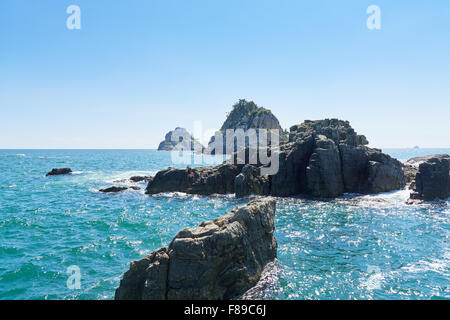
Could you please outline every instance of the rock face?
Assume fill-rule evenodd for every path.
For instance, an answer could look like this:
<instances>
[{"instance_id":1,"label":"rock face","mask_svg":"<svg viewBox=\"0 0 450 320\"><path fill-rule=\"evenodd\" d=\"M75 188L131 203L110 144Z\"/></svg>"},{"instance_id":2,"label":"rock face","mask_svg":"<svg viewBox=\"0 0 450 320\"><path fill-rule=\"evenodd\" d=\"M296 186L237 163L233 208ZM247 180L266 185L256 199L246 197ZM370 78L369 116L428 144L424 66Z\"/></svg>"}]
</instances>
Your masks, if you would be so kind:
<instances>
[{"instance_id":1,"label":"rock face","mask_svg":"<svg viewBox=\"0 0 450 320\"><path fill-rule=\"evenodd\" d=\"M257 194L281 196L291 196L301 194L311 195L317 197L335 197L341 195L345 192L367 194L385 192L403 188L405 184L405 177L403 171L403 165L397 160L385 154L380 150L367 147L368 142L365 137L356 133L348 122L335 119L327 119L315 121L305 121L302 125L292 126L289 136L289 140L271 151L271 156L279 159L278 171L274 174L269 176L262 176L258 170L262 168L261 164L250 164L247 155L243 164L234 164L229 161L220 166L206 168L188 169L169 169L159 172L147 188L147 193L151 194L169 191L181 191L189 193L209 194L216 193L231 193L235 192L237 196L244 196L250 194ZM234 153L231 159L238 159Z\"/></svg>"},{"instance_id":2,"label":"rock face","mask_svg":"<svg viewBox=\"0 0 450 320\"><path fill-rule=\"evenodd\" d=\"M405 180L407 184L410 184L410 186L413 186L413 182L415 181L416 174L418 173L418 167L407 163L406 163L404 164L403 165L403 171L405 176Z\"/></svg>"},{"instance_id":3,"label":"rock face","mask_svg":"<svg viewBox=\"0 0 450 320\"><path fill-rule=\"evenodd\" d=\"M180 127L176 127L173 131L168 132L165 136L165 139L159 144L158 151L170 151L175 149L187 151L194 151L199 153L203 152L205 148L185 129Z\"/></svg>"},{"instance_id":4,"label":"rock face","mask_svg":"<svg viewBox=\"0 0 450 320\"><path fill-rule=\"evenodd\" d=\"M410 199L429 201L440 199L446 199L450 197L450 177L449 173L450 169L450 155L437 155L435 156L430 156L420 163L418 173L416 174L414 191L411 195Z\"/></svg>"},{"instance_id":5,"label":"rock face","mask_svg":"<svg viewBox=\"0 0 450 320\"><path fill-rule=\"evenodd\" d=\"M234 193L234 181L236 176L241 172L242 166L240 166L229 164L222 164L222 165L211 167L207 167L179 169L169 168L158 172L153 179L148 185L146 191L147 194L154 194L164 192L171 192L175 191L184 192L192 194L199 194L204 195L219 194Z\"/></svg>"},{"instance_id":6,"label":"rock face","mask_svg":"<svg viewBox=\"0 0 450 320\"><path fill-rule=\"evenodd\" d=\"M61 175L71 174L72 172L73 171L69 168L55 168L46 174L46 176Z\"/></svg>"},{"instance_id":7,"label":"rock face","mask_svg":"<svg viewBox=\"0 0 450 320\"><path fill-rule=\"evenodd\" d=\"M242 170L240 174L238 174L234 180L234 189L237 197L241 197L251 195L266 195L270 193L270 181L268 176L262 176L260 173L260 168L250 165L245 165Z\"/></svg>"},{"instance_id":8,"label":"rock face","mask_svg":"<svg viewBox=\"0 0 450 320\"><path fill-rule=\"evenodd\" d=\"M228 115L219 132L223 136L222 141L223 150L215 150L217 149L214 144L216 137L212 137L208 145L207 153L218 154L227 154L226 146L227 142L226 131L229 129L234 130L241 129L245 131L252 129L274 129L278 130L280 140L282 141L287 139L284 135L284 133L277 118L273 115L271 111L262 107L258 107L253 101L249 101L242 99L234 105L232 110ZM248 147L250 146L256 148L259 144L259 135L255 141L256 143L245 140L243 147ZM234 151L236 152L238 146L234 145ZM270 145L270 135L268 135L268 142Z\"/></svg>"},{"instance_id":9,"label":"rock face","mask_svg":"<svg viewBox=\"0 0 450 320\"><path fill-rule=\"evenodd\" d=\"M274 233L275 200L268 198L262 200L254 201L245 206L236 208L226 215L212 221L203 222L197 228L190 228L180 231L168 246L157 250L141 260L132 262L129 270L125 273L115 294L115 300L127 300L200 299L214 300L235 298L241 295L256 284L260 277L265 265L275 259L277 254L277 244Z\"/></svg>"}]
</instances>

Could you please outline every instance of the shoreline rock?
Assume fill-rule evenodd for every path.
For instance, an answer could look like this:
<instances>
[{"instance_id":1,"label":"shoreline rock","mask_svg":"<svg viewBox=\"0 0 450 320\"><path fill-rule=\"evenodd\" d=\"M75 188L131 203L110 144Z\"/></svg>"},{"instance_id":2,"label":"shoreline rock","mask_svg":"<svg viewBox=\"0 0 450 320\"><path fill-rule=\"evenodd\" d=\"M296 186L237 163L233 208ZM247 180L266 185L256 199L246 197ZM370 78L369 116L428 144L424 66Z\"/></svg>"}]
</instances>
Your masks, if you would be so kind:
<instances>
[{"instance_id":1,"label":"shoreline rock","mask_svg":"<svg viewBox=\"0 0 450 320\"><path fill-rule=\"evenodd\" d=\"M422 201L445 200L450 197L450 177L449 173L450 169L450 155L431 155L433 156L421 157L419 161L417 157L413 160L420 163L415 179L414 187L414 191L411 193L410 198L406 203L411 204Z\"/></svg>"},{"instance_id":2,"label":"shoreline rock","mask_svg":"<svg viewBox=\"0 0 450 320\"><path fill-rule=\"evenodd\" d=\"M279 169L276 174L268 176L261 176L259 172L263 165L249 163L248 157L238 164L232 164L229 160L218 166L212 167L177 169L170 168L158 172L152 181L147 185L146 194L152 194L176 191L202 195L234 193L239 197L254 194L280 196L285 197L303 194L321 198L331 198L339 196L346 192L351 193L371 194L401 189L406 185L402 163L377 149L367 147L368 142L365 136L359 135L355 132L348 122L336 119L327 119L314 121L307 120L302 124L291 127L289 141L282 144L276 149L270 151L272 157L279 156ZM231 159L236 160L238 155L234 153ZM246 165L250 165L245 172L241 172ZM246 155L252 149L246 148Z\"/></svg>"},{"instance_id":3,"label":"shoreline rock","mask_svg":"<svg viewBox=\"0 0 450 320\"><path fill-rule=\"evenodd\" d=\"M72 172L73 171L69 168L53 168L51 171L46 174L46 176L64 175L71 174Z\"/></svg>"},{"instance_id":4,"label":"shoreline rock","mask_svg":"<svg viewBox=\"0 0 450 320\"><path fill-rule=\"evenodd\" d=\"M275 226L274 221L276 204L274 199L268 198L259 200L252 201L245 206L235 208L227 214L214 220L203 222L197 227L184 229L177 234L168 247L160 248L141 260L131 262L130 268L124 275L115 293L115 300L166 300L191 299L217 300L237 298L257 283L265 266L277 257L277 244L274 234Z\"/></svg>"}]
</instances>

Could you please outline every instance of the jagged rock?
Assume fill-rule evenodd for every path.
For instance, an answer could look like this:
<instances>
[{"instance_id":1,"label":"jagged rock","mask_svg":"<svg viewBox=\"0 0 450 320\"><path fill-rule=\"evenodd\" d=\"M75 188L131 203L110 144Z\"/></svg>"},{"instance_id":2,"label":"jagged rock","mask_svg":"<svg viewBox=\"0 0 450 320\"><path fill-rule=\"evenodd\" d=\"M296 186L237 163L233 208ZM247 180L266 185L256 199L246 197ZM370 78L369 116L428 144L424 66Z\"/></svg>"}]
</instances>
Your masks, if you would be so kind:
<instances>
[{"instance_id":1,"label":"jagged rock","mask_svg":"<svg viewBox=\"0 0 450 320\"><path fill-rule=\"evenodd\" d=\"M115 300L167 299L171 300L180 299L208 299L212 300L225 299L231 299L240 296L257 283L266 264L274 260L277 254L277 244L274 234L275 201L270 198L254 201L245 206L236 208L226 215L211 221L201 223L198 227L185 229L178 233L167 248L158 249L145 258L131 263L130 268L124 275L115 293Z\"/></svg>"},{"instance_id":2,"label":"jagged rock","mask_svg":"<svg viewBox=\"0 0 450 320\"><path fill-rule=\"evenodd\" d=\"M310 136L299 139L292 143L288 143L282 146L279 155L279 169L277 173L271 176L271 194L278 196L288 196L308 193L307 192L306 177L306 169L314 147L315 140L313 136Z\"/></svg>"},{"instance_id":3,"label":"jagged rock","mask_svg":"<svg viewBox=\"0 0 450 320\"><path fill-rule=\"evenodd\" d=\"M106 193L116 193L124 191L129 189L136 190L140 190L140 188L135 186L111 186L113 187L103 188L105 189L100 189L99 192Z\"/></svg>"},{"instance_id":4,"label":"jagged rock","mask_svg":"<svg viewBox=\"0 0 450 320\"><path fill-rule=\"evenodd\" d=\"M132 176L134 177L130 177L130 181L135 182L148 182L152 180L154 178L151 176Z\"/></svg>"},{"instance_id":5,"label":"jagged rock","mask_svg":"<svg viewBox=\"0 0 450 320\"><path fill-rule=\"evenodd\" d=\"M147 194L154 194L164 192L169 192L176 191L204 195L219 194L234 193L234 181L236 176L241 172L242 166L240 166L229 164L222 164L222 165L211 167L206 167L179 169L170 168L158 172L155 176L153 180L149 182L146 191Z\"/></svg>"},{"instance_id":6,"label":"jagged rock","mask_svg":"<svg viewBox=\"0 0 450 320\"><path fill-rule=\"evenodd\" d=\"M405 177L405 181L407 184L411 184L414 183L415 177L418 172L418 168L417 166L406 163L404 164L403 165L403 172Z\"/></svg>"},{"instance_id":7,"label":"jagged rock","mask_svg":"<svg viewBox=\"0 0 450 320\"><path fill-rule=\"evenodd\" d=\"M326 119L315 121L306 121L302 124L291 127L289 141L270 151L271 157L278 157L279 161L278 171L269 177L267 182L259 181L256 185L270 186L269 194L277 196L289 196L301 194L312 195L318 197L335 197L340 195L344 192L369 194L402 189L405 185L405 180L402 163L385 154L380 150L367 147L367 139L363 136L356 133L350 126L348 122L335 119ZM264 166L258 160L256 164L250 161L249 152L253 148L246 148L244 154L244 161L236 164L236 160L242 160L235 152L227 163L216 167L193 169L167 169L157 174L158 179L149 184L148 193L156 193L166 191L180 191L203 194L235 192L235 184L240 189L236 192L237 196L247 195L256 191L253 182L258 180L254 174L241 175L235 182L235 177L240 173L244 164L250 164L260 169ZM265 195L265 191L257 190Z\"/></svg>"},{"instance_id":8,"label":"jagged rock","mask_svg":"<svg viewBox=\"0 0 450 320\"><path fill-rule=\"evenodd\" d=\"M73 171L69 168L55 168L46 174L46 176L61 175L71 174L72 172Z\"/></svg>"},{"instance_id":9,"label":"jagged rock","mask_svg":"<svg viewBox=\"0 0 450 320\"><path fill-rule=\"evenodd\" d=\"M434 158L439 159L446 159L450 156L447 154L437 154L433 155L423 156L410 158L406 163L413 166L417 167L422 163Z\"/></svg>"},{"instance_id":10,"label":"jagged rock","mask_svg":"<svg viewBox=\"0 0 450 320\"><path fill-rule=\"evenodd\" d=\"M158 151L170 151L176 149L182 151L194 151L198 153L202 153L205 148L185 129L180 127L176 127L173 131L168 132L165 136L165 139L159 144Z\"/></svg>"},{"instance_id":11,"label":"jagged rock","mask_svg":"<svg viewBox=\"0 0 450 320\"><path fill-rule=\"evenodd\" d=\"M306 120L302 124L291 126L289 136L289 141L293 142L306 136L313 135L323 135L329 139L333 140L336 145L344 144L350 146L368 145L368 142L365 136L356 134L355 130L350 125L348 121L344 121L336 119L315 120L317 121Z\"/></svg>"},{"instance_id":12,"label":"jagged rock","mask_svg":"<svg viewBox=\"0 0 450 320\"><path fill-rule=\"evenodd\" d=\"M309 161L306 171L306 177L308 194L318 197L335 197L341 195L344 190L344 186L342 178L341 165L339 150L333 140L329 139L322 135L317 135L315 142L315 147Z\"/></svg>"},{"instance_id":13,"label":"jagged rock","mask_svg":"<svg viewBox=\"0 0 450 320\"><path fill-rule=\"evenodd\" d=\"M287 140L284 132L279 123L278 119L273 115L271 111L262 107L258 107L254 102L242 99L234 105L232 110L228 115L220 130L211 139L208 145L207 153L214 154L222 154L231 153L226 149L227 143L226 131L230 129L233 130L237 130L242 129L244 133L251 129L275 129L279 133L276 135L280 142ZM240 147L234 140L228 142L235 143L231 152L235 152L240 148L238 147L244 148L248 147L253 148L258 148L261 144L259 138L259 132L256 132L255 141L251 141L247 136ZM216 137L222 137L221 145L222 151L216 143ZM271 135L267 133L267 144L271 146Z\"/></svg>"},{"instance_id":14,"label":"jagged rock","mask_svg":"<svg viewBox=\"0 0 450 320\"><path fill-rule=\"evenodd\" d=\"M446 199L450 197L450 177L449 173L450 169L450 155L437 155L435 156L429 156L425 161L420 163L419 167L419 171L416 175L414 192L412 192L410 198L414 200L421 200L430 201L438 199Z\"/></svg>"},{"instance_id":15,"label":"jagged rock","mask_svg":"<svg viewBox=\"0 0 450 320\"><path fill-rule=\"evenodd\" d=\"M268 195L270 192L270 181L268 176L261 176L260 172L260 168L250 165L245 165L242 170L241 173L236 176L234 183L234 187L235 193L237 197L241 197L251 195Z\"/></svg>"}]
</instances>

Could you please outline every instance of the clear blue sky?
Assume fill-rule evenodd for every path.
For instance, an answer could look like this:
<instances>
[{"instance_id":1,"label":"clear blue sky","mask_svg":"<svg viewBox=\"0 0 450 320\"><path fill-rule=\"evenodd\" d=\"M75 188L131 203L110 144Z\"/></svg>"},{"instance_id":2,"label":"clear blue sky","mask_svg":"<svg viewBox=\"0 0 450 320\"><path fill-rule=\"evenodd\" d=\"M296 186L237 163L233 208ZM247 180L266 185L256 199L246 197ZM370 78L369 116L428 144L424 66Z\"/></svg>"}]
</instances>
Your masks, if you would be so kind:
<instances>
[{"instance_id":1,"label":"clear blue sky","mask_svg":"<svg viewBox=\"0 0 450 320\"><path fill-rule=\"evenodd\" d=\"M271 109L285 128L304 120L336 117L348 120L359 133L365 134L373 147L450 147L450 4L448 0L421 1L403 0L343 1L227 0L141 0L70 0L0 0L0 148L155 148L169 130L181 126L192 129L194 120L202 120L205 129L219 128L233 103L242 98L254 100L258 104ZM381 9L382 29L378 31L366 29L366 7L376 3ZM66 9L71 3L81 7L81 30L67 30L66 25Z\"/></svg>"}]
</instances>

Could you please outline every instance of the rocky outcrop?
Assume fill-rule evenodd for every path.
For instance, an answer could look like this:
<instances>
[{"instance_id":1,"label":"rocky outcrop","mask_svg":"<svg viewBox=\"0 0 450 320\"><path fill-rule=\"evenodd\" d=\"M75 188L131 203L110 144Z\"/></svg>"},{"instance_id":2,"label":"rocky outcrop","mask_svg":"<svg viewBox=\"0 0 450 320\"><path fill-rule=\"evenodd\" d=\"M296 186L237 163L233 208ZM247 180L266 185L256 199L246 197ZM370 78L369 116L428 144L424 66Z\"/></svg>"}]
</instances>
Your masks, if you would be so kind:
<instances>
[{"instance_id":1,"label":"rocky outcrop","mask_svg":"<svg viewBox=\"0 0 450 320\"><path fill-rule=\"evenodd\" d=\"M273 115L271 111L262 107L258 107L254 102L242 99L234 105L232 111L228 114L226 119L219 131L215 136L211 137L206 153L215 154L226 154L228 150L226 149L227 141L226 131L230 129L233 130L237 130L241 129L245 132L250 129L275 129L278 134L277 135L280 141L285 141L287 138L284 133L277 118ZM241 146L234 145L233 151L236 152L239 146L243 148L248 147L257 148L260 144L260 136L256 133L255 141L251 141L248 137L243 141L243 145ZM221 144L222 150L215 144L217 135L222 138ZM267 133L267 144L271 144L271 135Z\"/></svg>"},{"instance_id":2,"label":"rocky outcrop","mask_svg":"<svg viewBox=\"0 0 450 320\"><path fill-rule=\"evenodd\" d=\"M412 192L410 197L412 200L419 200L430 201L438 199L446 199L450 197L450 177L449 173L450 169L450 155L436 155L434 156L430 156L425 159L420 160L419 170L415 178L415 183L414 192ZM415 202L414 201L410 201L409 203Z\"/></svg>"},{"instance_id":3,"label":"rocky outcrop","mask_svg":"<svg viewBox=\"0 0 450 320\"><path fill-rule=\"evenodd\" d=\"M180 231L168 246L157 250L141 260L132 262L129 270L125 273L115 294L115 300L124 300L203 299L216 300L237 298L257 283L266 264L274 260L277 254L277 244L274 234L275 201L269 198L251 202L245 206L236 208L226 215L211 221L204 222L195 228L190 228Z\"/></svg>"},{"instance_id":4,"label":"rocky outcrop","mask_svg":"<svg viewBox=\"0 0 450 320\"><path fill-rule=\"evenodd\" d=\"M270 181L268 176L262 176L260 173L260 168L250 165L245 165L242 170L240 174L238 174L234 180L234 187L235 193L237 197L241 197L251 195L266 195L270 193Z\"/></svg>"},{"instance_id":5,"label":"rocky outcrop","mask_svg":"<svg viewBox=\"0 0 450 320\"><path fill-rule=\"evenodd\" d=\"M185 151L194 151L198 153L202 153L205 148L185 129L180 127L176 127L173 131L168 132L165 136L165 139L159 144L158 151L170 151L175 149Z\"/></svg>"},{"instance_id":6,"label":"rocky outcrop","mask_svg":"<svg viewBox=\"0 0 450 320\"><path fill-rule=\"evenodd\" d=\"M113 187L104 188L99 190L99 192L106 193L116 193L124 191L129 189L136 190L140 190L140 188L135 186L111 186Z\"/></svg>"},{"instance_id":7,"label":"rocky outcrop","mask_svg":"<svg viewBox=\"0 0 450 320\"><path fill-rule=\"evenodd\" d=\"M218 166L193 168L188 167L184 169L169 168L158 172L153 179L148 185L146 191L147 194L155 194L163 192L171 192L176 191L204 195L219 194L234 193L234 181L236 176L241 172L242 166L227 164L223 164Z\"/></svg>"},{"instance_id":8,"label":"rocky outcrop","mask_svg":"<svg viewBox=\"0 0 450 320\"><path fill-rule=\"evenodd\" d=\"M289 135L289 141L270 151L271 157L278 157L279 163L278 170L275 174L265 177L257 173L263 166L258 160L256 164L249 161L250 148L246 149L244 162L237 162L237 153L233 154L230 161L218 167L191 169L167 169L157 174L147 190L150 194L167 191L180 191L203 194L236 192L237 197L252 194L259 194L281 196L291 196L301 194L311 195L317 197L337 197L345 192L367 194L383 192L404 188L405 180L402 163L385 154L380 150L367 147L368 142L365 136L359 135L353 130L348 122L335 119L327 119L315 121L306 121L300 125L293 126ZM255 168L247 167L246 172L241 172L245 164L250 164Z\"/></svg>"},{"instance_id":9,"label":"rocky outcrop","mask_svg":"<svg viewBox=\"0 0 450 320\"><path fill-rule=\"evenodd\" d=\"M46 174L46 176L63 175L71 174L72 172L73 171L69 168L55 168Z\"/></svg>"},{"instance_id":10,"label":"rocky outcrop","mask_svg":"<svg viewBox=\"0 0 450 320\"><path fill-rule=\"evenodd\" d=\"M408 184L410 184L410 187L413 187L415 183L415 181L414 183L416 175L418 172L418 166L413 165L406 163L404 163L403 166L403 171L405 178L405 182Z\"/></svg>"}]
</instances>

